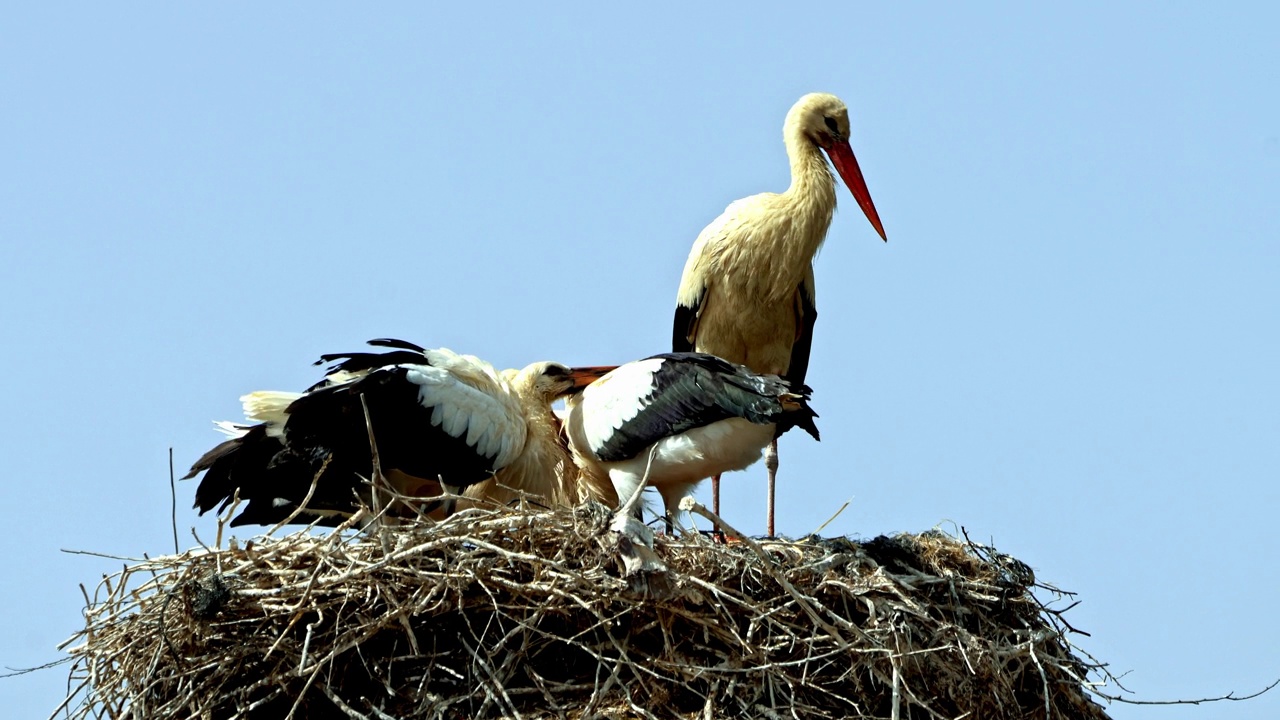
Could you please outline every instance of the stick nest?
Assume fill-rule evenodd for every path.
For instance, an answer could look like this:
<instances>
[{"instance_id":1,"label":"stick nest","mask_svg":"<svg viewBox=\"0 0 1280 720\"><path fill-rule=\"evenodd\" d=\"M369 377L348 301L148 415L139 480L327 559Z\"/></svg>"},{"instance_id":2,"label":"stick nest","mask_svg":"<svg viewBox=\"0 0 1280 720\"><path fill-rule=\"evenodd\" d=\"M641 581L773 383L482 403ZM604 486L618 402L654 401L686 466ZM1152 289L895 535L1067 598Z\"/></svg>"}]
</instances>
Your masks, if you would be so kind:
<instances>
[{"instance_id":1,"label":"stick nest","mask_svg":"<svg viewBox=\"0 0 1280 720\"><path fill-rule=\"evenodd\" d=\"M633 540L610 529L610 511L591 503L575 509L468 510L442 522L383 528L361 535L341 528L325 536L302 532L135 562L103 580L86 606L86 627L70 639L72 693L64 704L70 718L587 718L961 718L1107 718L1088 691L1107 671L1068 642L1071 626L1032 592L1064 594L1036 582L1028 566L989 548L934 531L857 542L845 538L716 543L701 535L656 538L657 563L628 575L621 558Z\"/></svg>"}]
</instances>

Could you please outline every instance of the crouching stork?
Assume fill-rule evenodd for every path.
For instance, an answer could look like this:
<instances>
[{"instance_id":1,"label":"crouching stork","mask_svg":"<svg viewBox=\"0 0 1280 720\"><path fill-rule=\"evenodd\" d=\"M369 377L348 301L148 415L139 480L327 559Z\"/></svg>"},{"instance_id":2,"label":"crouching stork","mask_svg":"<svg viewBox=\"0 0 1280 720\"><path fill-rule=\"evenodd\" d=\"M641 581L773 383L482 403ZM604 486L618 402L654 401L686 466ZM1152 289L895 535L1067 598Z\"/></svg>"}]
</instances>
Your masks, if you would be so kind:
<instances>
[{"instance_id":1,"label":"crouching stork","mask_svg":"<svg viewBox=\"0 0 1280 720\"><path fill-rule=\"evenodd\" d=\"M564 477L574 466L550 405L558 399L578 392L613 368L570 368L554 362L539 362L518 370L496 371L488 362L444 349L425 349L408 342L383 339L369 343L388 351L324 355L318 363L333 362L324 380L302 393L257 392L242 398L250 425L219 424L234 437L211 449L193 465L187 479L205 473L196 491L195 506L203 513L217 506L220 513L236 494L248 503L230 524L275 524L292 517L297 523L340 524L363 503L371 505L372 433L383 475L396 495L429 498L470 488L468 495L504 501L519 491L553 502L565 502L572 488L565 488ZM439 503L425 503L427 511Z\"/></svg>"},{"instance_id":2,"label":"crouching stork","mask_svg":"<svg viewBox=\"0 0 1280 720\"><path fill-rule=\"evenodd\" d=\"M776 435L798 425L816 439L820 438L809 403L810 389L774 375L760 374L712 355L684 352L662 354L623 365L587 387L581 394L568 398L566 427L574 456L593 495L609 498L619 507L648 484L662 496L669 527L680 502L703 478L745 468L757 460Z\"/></svg>"}]
</instances>

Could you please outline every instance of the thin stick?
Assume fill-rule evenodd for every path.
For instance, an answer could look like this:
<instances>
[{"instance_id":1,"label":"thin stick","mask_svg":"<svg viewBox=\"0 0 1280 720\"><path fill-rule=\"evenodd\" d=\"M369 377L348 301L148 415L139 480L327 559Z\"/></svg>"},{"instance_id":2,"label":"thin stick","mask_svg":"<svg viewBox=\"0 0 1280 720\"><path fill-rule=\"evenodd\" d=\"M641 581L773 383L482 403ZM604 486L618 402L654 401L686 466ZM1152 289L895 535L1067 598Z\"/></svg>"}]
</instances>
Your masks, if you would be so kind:
<instances>
[{"instance_id":1,"label":"thin stick","mask_svg":"<svg viewBox=\"0 0 1280 720\"><path fill-rule=\"evenodd\" d=\"M389 496L386 503L382 502L381 497L383 488L390 490L390 486L381 470L380 458L372 425L371 417L365 394L360 395L371 454L371 476L370 480L373 517L379 539L385 553L390 555L391 549L389 540L383 530L387 524L383 519L392 501Z\"/></svg>"},{"instance_id":2,"label":"thin stick","mask_svg":"<svg viewBox=\"0 0 1280 720\"><path fill-rule=\"evenodd\" d=\"M1103 698L1112 701L1135 705L1197 705L1204 703L1227 701L1242 701L1256 698L1280 685L1280 679L1277 679L1262 689L1251 694L1237 697L1233 691L1221 696L1203 698L1179 700L1134 700L1119 696L1109 694L1093 689L1094 693Z\"/></svg>"},{"instance_id":3,"label":"thin stick","mask_svg":"<svg viewBox=\"0 0 1280 720\"><path fill-rule=\"evenodd\" d=\"M16 668L5 666L5 669L12 672L0 674L0 679L18 676L58 666L72 661L74 658L70 657L66 657L61 659L49 662L38 666L27 668Z\"/></svg>"},{"instance_id":4,"label":"thin stick","mask_svg":"<svg viewBox=\"0 0 1280 720\"><path fill-rule=\"evenodd\" d=\"M176 489L173 459L173 449L171 446L168 450L169 481L171 493L171 523L173 536L174 552L176 554L180 553L176 517Z\"/></svg>"},{"instance_id":5,"label":"thin stick","mask_svg":"<svg viewBox=\"0 0 1280 720\"><path fill-rule=\"evenodd\" d=\"M314 475L310 486L301 503L297 505L293 511L284 519L280 521L270 528L265 534L272 535L284 526L292 522L300 514L305 510L317 488L320 477L324 474L332 459L332 454L326 456L320 468ZM218 541L219 547L221 543L221 526Z\"/></svg>"},{"instance_id":6,"label":"thin stick","mask_svg":"<svg viewBox=\"0 0 1280 720\"><path fill-rule=\"evenodd\" d=\"M847 499L833 515L816 529L810 533L810 536L816 536L848 508L852 501L853 497L852 495L848 500Z\"/></svg>"},{"instance_id":7,"label":"thin stick","mask_svg":"<svg viewBox=\"0 0 1280 720\"><path fill-rule=\"evenodd\" d=\"M646 465L645 471L641 481L633 495L625 502L619 510L618 514L624 516L629 516L634 510L644 490L648 485L651 468L658 446L655 444L650 450Z\"/></svg>"}]
</instances>

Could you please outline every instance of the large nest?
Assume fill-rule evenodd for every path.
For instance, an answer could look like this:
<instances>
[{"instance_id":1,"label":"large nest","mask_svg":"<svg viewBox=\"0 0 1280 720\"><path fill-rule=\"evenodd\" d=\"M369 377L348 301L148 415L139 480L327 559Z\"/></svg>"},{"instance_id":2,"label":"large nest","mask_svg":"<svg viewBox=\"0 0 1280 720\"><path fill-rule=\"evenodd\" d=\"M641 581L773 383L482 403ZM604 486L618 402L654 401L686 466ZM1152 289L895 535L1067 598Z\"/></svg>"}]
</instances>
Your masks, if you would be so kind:
<instances>
[{"instance_id":1,"label":"large nest","mask_svg":"<svg viewBox=\"0 0 1280 720\"><path fill-rule=\"evenodd\" d=\"M440 523L390 527L359 535L343 528L324 536L304 532L136 562L101 583L86 610L86 628L71 639L73 693L66 704L71 718L471 718L476 717L1107 718L1086 689L1105 671L1067 642L1071 627L1032 593L1039 587L1025 564L985 547L935 531L856 542L845 538L722 542L698 535L657 538L649 561L636 571L634 540L613 530L605 508L591 504L574 510L469 510Z\"/></svg>"}]
</instances>

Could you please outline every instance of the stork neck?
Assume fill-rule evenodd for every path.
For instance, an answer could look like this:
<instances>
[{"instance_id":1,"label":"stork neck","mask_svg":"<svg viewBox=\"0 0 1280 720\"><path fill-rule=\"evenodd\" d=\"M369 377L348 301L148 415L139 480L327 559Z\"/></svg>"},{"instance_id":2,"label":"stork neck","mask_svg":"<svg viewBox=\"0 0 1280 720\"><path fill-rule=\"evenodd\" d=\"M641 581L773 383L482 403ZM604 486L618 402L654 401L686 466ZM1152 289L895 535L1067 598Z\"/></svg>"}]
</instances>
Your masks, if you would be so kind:
<instances>
[{"instance_id":1,"label":"stork neck","mask_svg":"<svg viewBox=\"0 0 1280 720\"><path fill-rule=\"evenodd\" d=\"M520 398L526 419L529 424L530 440L539 440L556 437L558 433L558 423L547 399L530 384L526 386L517 385L515 389Z\"/></svg>"},{"instance_id":2,"label":"stork neck","mask_svg":"<svg viewBox=\"0 0 1280 720\"><path fill-rule=\"evenodd\" d=\"M810 138L797 128L788 128L785 139L788 156L790 161L791 183L785 194L794 202L804 202L834 209L836 200L834 175L821 149Z\"/></svg>"},{"instance_id":3,"label":"stork neck","mask_svg":"<svg viewBox=\"0 0 1280 720\"><path fill-rule=\"evenodd\" d=\"M836 189L834 176L821 149L798 128L788 127L785 136L791 171L791 183L789 188L777 197L781 205L779 215L787 217L790 222L789 232L774 235L782 244L772 250L779 266L801 272L808 267L824 241L836 207ZM789 291L802 279L801 275L786 279Z\"/></svg>"},{"instance_id":4,"label":"stork neck","mask_svg":"<svg viewBox=\"0 0 1280 720\"><path fill-rule=\"evenodd\" d=\"M545 497L552 502L562 504L572 504L571 489L575 475L571 475L575 469L568 449L561 444L559 423L546 399L532 387L517 389L528 425L527 445L508 475L507 482L511 487Z\"/></svg>"}]
</instances>

